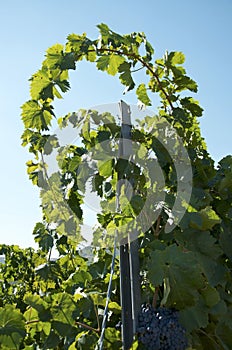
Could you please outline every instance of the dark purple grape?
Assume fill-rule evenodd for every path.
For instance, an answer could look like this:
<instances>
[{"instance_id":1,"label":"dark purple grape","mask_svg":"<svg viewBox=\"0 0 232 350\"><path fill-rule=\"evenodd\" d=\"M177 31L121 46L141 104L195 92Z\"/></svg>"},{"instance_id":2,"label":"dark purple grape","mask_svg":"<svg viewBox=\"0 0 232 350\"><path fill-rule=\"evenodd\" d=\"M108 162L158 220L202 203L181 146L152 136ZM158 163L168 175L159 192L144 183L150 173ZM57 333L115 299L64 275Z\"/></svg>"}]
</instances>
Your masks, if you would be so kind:
<instances>
[{"instance_id":1,"label":"dark purple grape","mask_svg":"<svg viewBox=\"0 0 232 350\"><path fill-rule=\"evenodd\" d=\"M149 304L142 304L138 319L138 327L137 332L139 341L143 343L148 350L185 350L188 344L185 330L180 324L178 318L178 312L174 309L170 309L162 307L155 309Z\"/></svg>"}]
</instances>

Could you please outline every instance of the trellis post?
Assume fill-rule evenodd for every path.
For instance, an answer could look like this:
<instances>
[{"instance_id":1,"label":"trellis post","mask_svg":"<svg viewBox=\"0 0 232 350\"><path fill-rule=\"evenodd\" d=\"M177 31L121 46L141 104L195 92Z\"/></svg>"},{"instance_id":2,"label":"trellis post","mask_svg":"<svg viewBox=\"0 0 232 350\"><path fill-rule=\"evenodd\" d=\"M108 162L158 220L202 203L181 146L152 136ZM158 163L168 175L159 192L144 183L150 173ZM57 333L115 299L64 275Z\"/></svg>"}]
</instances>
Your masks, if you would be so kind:
<instances>
[{"instance_id":1,"label":"trellis post","mask_svg":"<svg viewBox=\"0 0 232 350\"><path fill-rule=\"evenodd\" d=\"M141 291L140 278L139 255L138 233L135 227L132 232L128 232L127 237L123 238L120 243L120 293L122 312L122 336L123 350L127 350L131 348L134 338L136 332L138 315L140 304L140 297ZM121 114L121 134L119 148L119 158L128 159L129 162L133 157L132 151L131 128L132 130L130 108L124 101L120 101L119 106ZM120 198L121 187L120 180L124 180L119 178L118 194L118 198ZM133 180L130 179L130 184L133 189Z\"/></svg>"}]
</instances>

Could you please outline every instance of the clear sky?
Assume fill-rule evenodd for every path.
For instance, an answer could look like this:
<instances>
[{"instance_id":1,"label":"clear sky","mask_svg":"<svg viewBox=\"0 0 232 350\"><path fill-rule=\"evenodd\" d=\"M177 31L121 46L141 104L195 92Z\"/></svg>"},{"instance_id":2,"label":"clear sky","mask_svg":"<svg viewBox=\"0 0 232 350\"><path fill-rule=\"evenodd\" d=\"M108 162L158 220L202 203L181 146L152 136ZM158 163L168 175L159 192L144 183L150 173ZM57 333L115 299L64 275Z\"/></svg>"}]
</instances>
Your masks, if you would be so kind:
<instances>
[{"instance_id":1,"label":"clear sky","mask_svg":"<svg viewBox=\"0 0 232 350\"><path fill-rule=\"evenodd\" d=\"M159 1L155 0L131 1L122 0L112 1L68 0L64 1L58 0L9 0L0 2L0 41L1 45L0 62L1 72L0 95L1 102L0 107L1 135L0 141L1 163L0 180L1 190L0 213L1 217L0 234L0 243L17 244L23 246L34 245L32 231L35 223L41 219L39 192L27 178L25 162L30 159L30 154L21 145L20 138L23 128L20 116L20 107L29 97L29 87L28 80L33 73L39 69L46 49L56 43L64 43L68 34L86 32L89 37L95 39L98 34L96 25L102 22L106 23L115 31L124 34L136 31L144 31L156 51L156 58L162 56L165 50L172 51L183 51L186 56L186 72L199 84L199 92L196 96L204 110L204 115L201 119L202 133L206 140L210 154L217 161L227 154L231 154L232 100L232 38L232 0L199 0L191 1L181 0L177 1L173 0ZM56 106L60 114L101 104L116 102L122 99L132 104L136 103L134 92L123 97L123 88L115 77L97 71L94 64L80 64L77 71L72 74L72 90Z\"/></svg>"}]
</instances>

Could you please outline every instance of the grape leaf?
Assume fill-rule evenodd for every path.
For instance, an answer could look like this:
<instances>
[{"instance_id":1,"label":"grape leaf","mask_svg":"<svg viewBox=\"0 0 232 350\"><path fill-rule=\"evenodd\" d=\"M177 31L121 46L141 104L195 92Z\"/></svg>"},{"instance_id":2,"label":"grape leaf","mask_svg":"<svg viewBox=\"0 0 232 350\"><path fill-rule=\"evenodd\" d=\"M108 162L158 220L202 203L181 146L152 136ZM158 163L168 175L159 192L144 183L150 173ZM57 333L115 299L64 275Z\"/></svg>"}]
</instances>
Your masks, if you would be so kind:
<instances>
[{"instance_id":1,"label":"grape leaf","mask_svg":"<svg viewBox=\"0 0 232 350\"><path fill-rule=\"evenodd\" d=\"M20 310L16 309L13 305L7 305L3 308L2 306L0 309L0 344L10 349L18 349L20 348L20 344L22 340L26 335L25 324L25 322L21 313Z\"/></svg>"},{"instance_id":2,"label":"grape leaf","mask_svg":"<svg viewBox=\"0 0 232 350\"><path fill-rule=\"evenodd\" d=\"M168 61L169 59L172 65L183 64L185 61L185 55L181 52L170 52L168 56Z\"/></svg>"},{"instance_id":3,"label":"grape leaf","mask_svg":"<svg viewBox=\"0 0 232 350\"><path fill-rule=\"evenodd\" d=\"M108 69L108 68L110 61L110 56L108 55L104 55L100 57L99 58L96 63L96 65L98 69L103 71Z\"/></svg>"},{"instance_id":4,"label":"grape leaf","mask_svg":"<svg viewBox=\"0 0 232 350\"><path fill-rule=\"evenodd\" d=\"M208 310L203 300L200 298L195 305L180 311L180 321L189 333L190 332L193 331L192 330L206 327L208 323Z\"/></svg>"},{"instance_id":5,"label":"grape leaf","mask_svg":"<svg viewBox=\"0 0 232 350\"><path fill-rule=\"evenodd\" d=\"M99 159L98 164L99 175L107 178L108 177L112 175L112 169L113 163L113 159L108 159L110 160L103 161L105 160L101 161Z\"/></svg>"},{"instance_id":6,"label":"grape leaf","mask_svg":"<svg viewBox=\"0 0 232 350\"><path fill-rule=\"evenodd\" d=\"M149 276L154 286L162 285L164 279L168 277L170 285L170 292L168 298L167 305L175 306L179 309L189 306L194 305L198 296L197 289L204 287L204 280L197 260L192 252L183 252L180 248L175 245L171 245L163 251L159 251L151 252L150 259L151 257Z\"/></svg>"},{"instance_id":7,"label":"grape leaf","mask_svg":"<svg viewBox=\"0 0 232 350\"><path fill-rule=\"evenodd\" d=\"M52 88L52 82L49 76L47 71L42 69L43 70L40 70L32 76L31 81L31 91L30 89L32 99L37 100L35 99L39 99L43 90L49 87ZM52 95L49 95L49 92L47 97L52 97Z\"/></svg>"},{"instance_id":8,"label":"grape leaf","mask_svg":"<svg viewBox=\"0 0 232 350\"><path fill-rule=\"evenodd\" d=\"M76 306L72 298L69 294L65 293L56 293L58 294L53 294L51 297L52 303L51 312L53 320L54 320L68 324L73 325L74 321L72 315L76 308Z\"/></svg>"},{"instance_id":9,"label":"grape leaf","mask_svg":"<svg viewBox=\"0 0 232 350\"><path fill-rule=\"evenodd\" d=\"M151 106L151 101L148 96L147 94L147 90L145 84L143 84L143 83L139 85L136 91L137 96L139 100L147 106Z\"/></svg>"},{"instance_id":10,"label":"grape leaf","mask_svg":"<svg viewBox=\"0 0 232 350\"><path fill-rule=\"evenodd\" d=\"M63 45L60 44L56 44L51 47L47 49L46 54L46 61L43 63L45 64L50 68L52 68L59 64L61 62L62 58L62 54L64 49Z\"/></svg>"},{"instance_id":11,"label":"grape leaf","mask_svg":"<svg viewBox=\"0 0 232 350\"><path fill-rule=\"evenodd\" d=\"M26 128L30 128L39 130L48 130L48 126L51 124L52 116L51 112L48 110L43 110L37 101L30 100L25 103L22 107L22 111L21 116L22 114L22 119Z\"/></svg>"},{"instance_id":12,"label":"grape leaf","mask_svg":"<svg viewBox=\"0 0 232 350\"><path fill-rule=\"evenodd\" d=\"M107 71L109 74L114 76L115 75L118 73L118 69L121 64L125 61L124 57L123 57L119 55L112 54L111 56L110 54L109 64L107 70Z\"/></svg>"}]
</instances>

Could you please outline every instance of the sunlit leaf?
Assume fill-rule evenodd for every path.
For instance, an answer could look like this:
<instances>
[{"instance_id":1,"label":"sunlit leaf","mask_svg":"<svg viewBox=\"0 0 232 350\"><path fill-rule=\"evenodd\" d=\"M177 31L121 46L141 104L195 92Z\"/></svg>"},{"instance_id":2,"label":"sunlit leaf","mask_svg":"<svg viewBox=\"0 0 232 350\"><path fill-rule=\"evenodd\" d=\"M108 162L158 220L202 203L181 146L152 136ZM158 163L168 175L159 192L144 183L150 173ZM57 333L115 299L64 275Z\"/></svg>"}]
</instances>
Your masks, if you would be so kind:
<instances>
[{"instance_id":1,"label":"sunlit leaf","mask_svg":"<svg viewBox=\"0 0 232 350\"><path fill-rule=\"evenodd\" d=\"M136 92L138 99L147 106L150 106L151 105L151 101L148 96L147 94L147 90L145 84L140 84L137 89Z\"/></svg>"}]
</instances>

